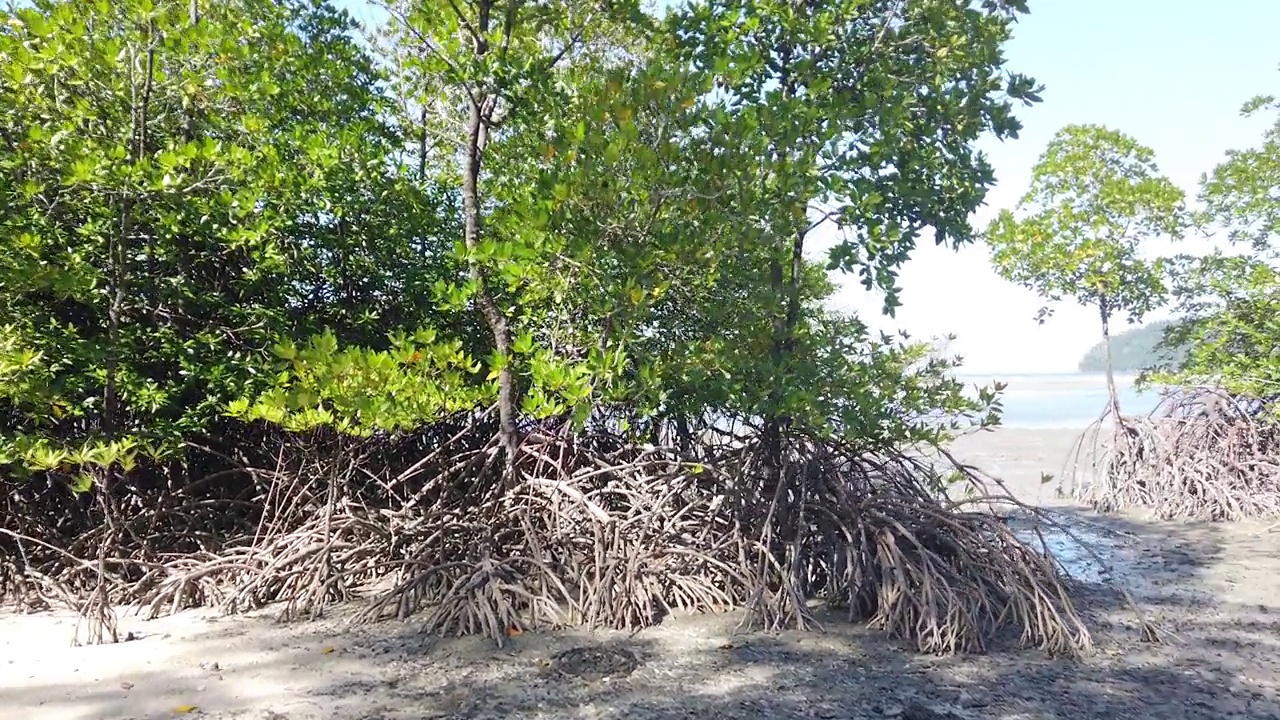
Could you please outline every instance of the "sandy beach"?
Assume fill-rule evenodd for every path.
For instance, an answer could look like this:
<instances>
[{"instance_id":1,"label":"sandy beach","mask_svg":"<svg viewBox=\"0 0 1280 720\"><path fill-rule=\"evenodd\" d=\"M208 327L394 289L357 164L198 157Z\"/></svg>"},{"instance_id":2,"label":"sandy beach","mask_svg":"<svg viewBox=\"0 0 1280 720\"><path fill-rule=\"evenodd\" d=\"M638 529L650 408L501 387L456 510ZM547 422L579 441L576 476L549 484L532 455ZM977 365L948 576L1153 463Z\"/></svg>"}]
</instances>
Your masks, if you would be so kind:
<instances>
[{"instance_id":1,"label":"sandy beach","mask_svg":"<svg viewBox=\"0 0 1280 720\"><path fill-rule=\"evenodd\" d=\"M984 656L926 657L857 624L826 617L825 632L735 635L736 615L674 617L634 635L581 629L525 633L501 648L476 638L443 639L424 634L415 620L351 627L344 620L357 606L338 606L324 619L286 624L276 621L276 609L227 618L205 608L149 621L122 613L120 631L135 638L117 645L73 647L75 617L64 611L24 615L0 612L0 718L43 720L133 720L193 717L227 720L349 720L447 718L899 718L907 720L1007 719L1136 720L1280 718L1280 536L1261 523L1204 525L1153 522L1138 516L1099 517L1072 506L1039 480L1042 472L1058 473L1078 432L1004 429L963 438L955 445L958 456L1000 478L1025 502L1044 504L1097 544L1108 565L1099 581L1075 584L1078 605L1090 623L1098 652L1080 661L1047 658L1036 651L999 648ZM640 665L627 677L591 680L551 672L552 659L558 651L583 645L626 649ZM1128 586L1146 617L1164 631L1164 643L1141 642L1138 618L1122 601L1113 584Z\"/></svg>"},{"instance_id":2,"label":"sandy beach","mask_svg":"<svg viewBox=\"0 0 1280 720\"><path fill-rule=\"evenodd\" d=\"M1034 505L1055 506L1070 505L1070 501L1057 496L1059 481L1069 476L1074 455L1075 446L1084 431L1075 429L1043 429L999 428L994 430L975 433L959 437L951 447L958 460L976 466L984 473L1002 482L1012 494L1020 500ZM1044 473L1053 476L1052 482L1042 482Z\"/></svg>"}]
</instances>

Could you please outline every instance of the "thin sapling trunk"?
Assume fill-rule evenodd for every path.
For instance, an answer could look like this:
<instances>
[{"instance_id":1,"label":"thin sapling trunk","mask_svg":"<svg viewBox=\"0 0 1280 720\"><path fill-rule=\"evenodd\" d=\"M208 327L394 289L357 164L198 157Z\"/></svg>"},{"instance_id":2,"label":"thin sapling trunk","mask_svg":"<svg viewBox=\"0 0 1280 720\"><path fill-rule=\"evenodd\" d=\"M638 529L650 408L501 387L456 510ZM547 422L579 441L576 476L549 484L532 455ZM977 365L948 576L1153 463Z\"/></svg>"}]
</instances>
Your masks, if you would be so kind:
<instances>
[{"instance_id":1,"label":"thin sapling trunk","mask_svg":"<svg viewBox=\"0 0 1280 720\"><path fill-rule=\"evenodd\" d=\"M487 137L488 122L496 104L496 96L478 90L470 95L465 162L463 177L464 241L469 253L468 263L469 275L476 289L476 302L493 336L497 353L503 359L498 374L499 433L507 456L508 467L513 466L518 443L516 420L516 396L512 360L512 338L508 320L499 308L486 283L487 274L476 256L481 229L479 179ZM473 50L478 58L488 53L487 35L489 31L492 2L483 0L479 4Z\"/></svg>"},{"instance_id":2,"label":"thin sapling trunk","mask_svg":"<svg viewBox=\"0 0 1280 720\"><path fill-rule=\"evenodd\" d=\"M1105 298L1099 301L1100 316L1102 331L1106 378L1109 396L1109 409L1118 421L1121 415L1117 389L1114 376L1113 359L1109 326L1110 322L1110 307Z\"/></svg>"}]
</instances>

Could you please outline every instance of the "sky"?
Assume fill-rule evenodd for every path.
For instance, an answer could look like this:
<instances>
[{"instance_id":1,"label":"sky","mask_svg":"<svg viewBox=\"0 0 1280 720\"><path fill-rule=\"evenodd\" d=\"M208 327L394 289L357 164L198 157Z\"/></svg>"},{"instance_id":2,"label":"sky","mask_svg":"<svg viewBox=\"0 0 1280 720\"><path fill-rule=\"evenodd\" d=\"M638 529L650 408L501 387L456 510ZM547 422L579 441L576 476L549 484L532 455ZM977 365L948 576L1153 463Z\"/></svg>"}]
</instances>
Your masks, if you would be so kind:
<instances>
[{"instance_id":1,"label":"sky","mask_svg":"<svg viewBox=\"0 0 1280 720\"><path fill-rule=\"evenodd\" d=\"M1154 150L1161 170L1194 199L1200 175L1219 163L1228 149L1256 145L1269 119L1240 117L1242 103L1259 94L1280 94L1280 46L1274 39L1280 24L1280 0L1222 0L1215 5L1189 0L1029 0L1030 13L1021 19L1005 52L1010 70L1032 75L1045 86L1042 103L1017 110L1024 127L1018 140L1000 142L989 137L980 144L994 167L997 183L972 221L980 229L1001 209L1012 207L1026 190L1033 165L1057 129L1072 123L1098 123L1125 132ZM986 247L980 243L954 252L925 240L899 276L903 304L893 318L880 318L881 298L864 290L854 276L836 277L840 287L830 306L857 312L881 330L901 329L920 339L950 334L958 336L948 348L964 357L966 374L1073 373L1081 356L1100 338L1099 320L1092 310L1069 304L1056 304L1054 315L1042 326L1034 319L1042 303L1034 293L1000 279L991 268ZM364 0L337 0L365 23L381 15ZM817 236L811 246L818 253L833 240ZM1207 249L1205 243L1190 243L1184 250ZM1152 251L1167 252L1173 247L1155 247Z\"/></svg>"}]
</instances>

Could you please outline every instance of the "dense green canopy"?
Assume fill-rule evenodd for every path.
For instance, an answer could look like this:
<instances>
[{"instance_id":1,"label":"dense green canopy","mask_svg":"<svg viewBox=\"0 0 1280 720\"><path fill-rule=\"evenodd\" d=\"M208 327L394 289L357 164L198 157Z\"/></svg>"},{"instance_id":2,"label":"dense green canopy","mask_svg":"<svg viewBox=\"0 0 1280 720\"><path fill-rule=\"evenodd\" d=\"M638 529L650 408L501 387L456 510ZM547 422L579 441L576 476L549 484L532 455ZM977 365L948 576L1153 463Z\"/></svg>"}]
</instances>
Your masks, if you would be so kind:
<instances>
[{"instance_id":1,"label":"dense green canopy","mask_svg":"<svg viewBox=\"0 0 1280 720\"><path fill-rule=\"evenodd\" d=\"M469 15L421 2L392 2L370 51L345 13L311 0L175 4L142 0L89 4L45 0L4 13L0 45L6 77L0 103L0 462L68 473L133 457L170 455L233 418L270 421L295 430L331 425L351 433L410 428L497 401L509 436L518 415L586 417L599 404L625 404L644 416L763 415L867 439L905 439L930 431L918 418L937 410L982 415L920 345L873 338L859 322L821 309L832 287L804 242L813 229L831 223L841 235L829 262L893 294L895 272L926 229L940 242L962 243L993 174L972 143L984 134L1015 135L1012 104L1035 98L1032 81L1005 71L999 49L1020 4L1003 2L831 2L801 13L785 3L696 2L656 20L631 4L476 2Z\"/></svg>"}]
</instances>

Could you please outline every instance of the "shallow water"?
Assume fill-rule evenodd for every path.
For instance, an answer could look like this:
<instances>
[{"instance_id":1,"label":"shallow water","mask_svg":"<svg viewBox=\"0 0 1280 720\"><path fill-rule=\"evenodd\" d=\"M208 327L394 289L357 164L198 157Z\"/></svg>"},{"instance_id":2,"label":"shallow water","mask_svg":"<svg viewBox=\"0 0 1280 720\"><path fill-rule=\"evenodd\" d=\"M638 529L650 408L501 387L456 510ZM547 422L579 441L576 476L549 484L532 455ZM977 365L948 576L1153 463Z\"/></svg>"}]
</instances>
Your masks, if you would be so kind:
<instances>
[{"instance_id":1,"label":"shallow water","mask_svg":"<svg viewBox=\"0 0 1280 720\"><path fill-rule=\"evenodd\" d=\"M1094 584L1101 584L1114 579L1121 549L1131 542L1124 535L1065 513L1047 511L1051 523L1029 516L1015 516L1010 518L1010 525L1016 535L1033 548L1044 548L1057 562L1065 574L1077 581Z\"/></svg>"},{"instance_id":2,"label":"shallow water","mask_svg":"<svg viewBox=\"0 0 1280 720\"><path fill-rule=\"evenodd\" d=\"M996 379L1008 385L1002 394L1002 425L1011 428L1037 429L1085 427L1098 420L1108 406L1108 392L1104 374L1012 374L987 376L971 374L956 376L969 387L970 394L976 393L974 386L986 385ZM1120 406L1126 415L1146 415L1155 409L1161 397L1158 389L1138 390L1135 386L1136 375L1118 375L1116 379Z\"/></svg>"}]
</instances>

